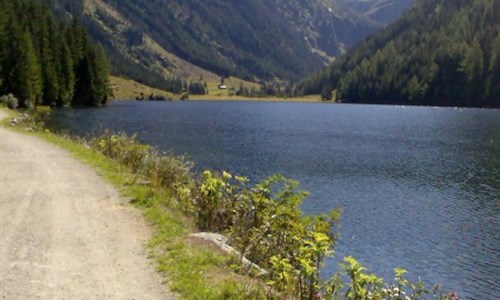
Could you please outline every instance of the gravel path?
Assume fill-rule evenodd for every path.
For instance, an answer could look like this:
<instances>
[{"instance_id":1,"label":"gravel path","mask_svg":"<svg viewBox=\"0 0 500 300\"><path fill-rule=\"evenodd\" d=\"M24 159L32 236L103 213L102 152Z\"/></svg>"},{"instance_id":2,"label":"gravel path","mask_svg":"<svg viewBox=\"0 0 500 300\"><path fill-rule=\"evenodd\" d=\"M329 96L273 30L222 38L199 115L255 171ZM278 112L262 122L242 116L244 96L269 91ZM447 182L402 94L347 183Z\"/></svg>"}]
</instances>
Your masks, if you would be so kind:
<instances>
[{"instance_id":1,"label":"gravel path","mask_svg":"<svg viewBox=\"0 0 500 300\"><path fill-rule=\"evenodd\" d=\"M65 151L35 137L13 132L0 127L0 295L0 299L174 299L161 283L161 276L155 272L151 262L146 257L144 245L151 234L140 213L127 205L115 189L101 180L93 170L73 158ZM8 116L0 109L0 120Z\"/></svg>"}]
</instances>

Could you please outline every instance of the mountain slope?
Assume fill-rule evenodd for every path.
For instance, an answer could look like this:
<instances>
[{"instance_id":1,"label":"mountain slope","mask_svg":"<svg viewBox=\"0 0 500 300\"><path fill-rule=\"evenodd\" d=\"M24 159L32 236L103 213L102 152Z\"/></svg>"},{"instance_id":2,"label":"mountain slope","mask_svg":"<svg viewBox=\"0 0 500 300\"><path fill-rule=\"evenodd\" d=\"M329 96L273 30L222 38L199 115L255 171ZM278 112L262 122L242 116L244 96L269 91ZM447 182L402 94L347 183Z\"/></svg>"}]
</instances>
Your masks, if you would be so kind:
<instances>
[{"instance_id":1,"label":"mountain slope","mask_svg":"<svg viewBox=\"0 0 500 300\"><path fill-rule=\"evenodd\" d=\"M196 66L215 74L225 76L234 75L250 80L296 79L320 68L333 57L341 53L380 28L379 24L347 8L338 0L234 0L230 1L216 0L211 1L189 0L155 1L137 0L47 0L60 16L73 15L81 19L96 40L104 44L110 55L115 73L121 73L133 78L152 81L182 74L185 65ZM160 53L169 53L169 57ZM153 74L146 73L153 70Z\"/></svg>"},{"instance_id":2,"label":"mountain slope","mask_svg":"<svg viewBox=\"0 0 500 300\"><path fill-rule=\"evenodd\" d=\"M422 0L401 19L378 34L369 39L335 62L323 72L317 74L302 84L303 93L323 93L328 96L328 90L337 89L337 97L347 102L461 106L500 107L500 0Z\"/></svg>"},{"instance_id":3,"label":"mountain slope","mask_svg":"<svg viewBox=\"0 0 500 300\"><path fill-rule=\"evenodd\" d=\"M358 12L368 17L386 24L388 24L400 17L403 12L412 6L415 2L415 0L344 0L345 4L353 9Z\"/></svg>"}]
</instances>

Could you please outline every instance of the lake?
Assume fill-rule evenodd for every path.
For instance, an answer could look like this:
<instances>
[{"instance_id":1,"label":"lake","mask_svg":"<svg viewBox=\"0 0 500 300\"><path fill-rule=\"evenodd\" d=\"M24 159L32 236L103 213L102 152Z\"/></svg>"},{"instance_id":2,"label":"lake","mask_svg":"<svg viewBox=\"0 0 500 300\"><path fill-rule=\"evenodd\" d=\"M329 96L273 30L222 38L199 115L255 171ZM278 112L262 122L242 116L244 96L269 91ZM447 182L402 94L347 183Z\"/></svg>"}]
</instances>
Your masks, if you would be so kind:
<instances>
[{"instance_id":1,"label":"lake","mask_svg":"<svg viewBox=\"0 0 500 300\"><path fill-rule=\"evenodd\" d=\"M464 299L498 299L500 288L500 110L351 105L312 103L240 102L139 102L111 102L108 107L100 109L58 110L55 114L57 121L74 133L84 135L105 128L137 134L142 141L156 146L162 150L186 155L196 162L198 171L207 168L227 171L249 177L255 181L276 173L301 181L301 187L311 193L302 208L307 213L319 213L339 207L343 209L341 224L341 240L336 249L337 258L352 255L377 275L391 280L394 267L408 268L411 280L419 278L428 283L440 283L445 290L454 290ZM335 270L335 261L329 260L324 275L331 275Z\"/></svg>"}]
</instances>

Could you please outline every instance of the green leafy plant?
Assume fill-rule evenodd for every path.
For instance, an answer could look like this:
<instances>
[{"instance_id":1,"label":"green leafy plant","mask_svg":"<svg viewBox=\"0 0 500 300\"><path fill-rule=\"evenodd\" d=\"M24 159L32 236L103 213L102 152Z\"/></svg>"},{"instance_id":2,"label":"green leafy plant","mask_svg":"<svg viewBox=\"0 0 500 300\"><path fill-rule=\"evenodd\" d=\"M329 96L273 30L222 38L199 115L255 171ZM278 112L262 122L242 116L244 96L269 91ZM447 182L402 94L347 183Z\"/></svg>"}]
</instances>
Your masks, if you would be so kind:
<instances>
[{"instance_id":1,"label":"green leafy plant","mask_svg":"<svg viewBox=\"0 0 500 300\"><path fill-rule=\"evenodd\" d=\"M372 274L365 274L366 268L361 265L357 260L350 256L345 258L344 259L344 263L341 265L342 267L349 277L351 281L348 289L345 295L347 299L357 300L360 299L379 299L382 297L381 292L382 291L381 287L383 282L382 279Z\"/></svg>"},{"instance_id":2,"label":"green leafy plant","mask_svg":"<svg viewBox=\"0 0 500 300\"><path fill-rule=\"evenodd\" d=\"M333 300L337 299L360 300L382 299L393 300L422 299L430 294L421 282L413 283L405 278L406 270L396 269L394 283L385 283L381 278L369 273L354 257L346 257L341 265L342 271L327 280L321 277L320 271L326 258L332 257L335 244L338 238L338 222L341 214L340 210L334 210L327 214L304 216L300 207L308 193L298 190L298 183L279 175L274 175L250 187L248 178L233 175L226 172L219 173L206 170L197 178L192 171L192 163L181 157L162 155L155 149L140 143L135 136L131 136L108 133L86 142L93 148L130 169L136 176L147 180L135 189L137 196L146 207L146 215L160 225L158 236L151 243L159 244L185 233L186 229L174 224L169 209L179 209L202 230L223 233L229 237L229 243L241 253L236 259L241 263L243 256L263 268L265 272L254 273L252 266L235 267L235 257L218 258L212 262L207 262L203 275L213 267L220 268L225 264L228 268L242 273L260 277L260 283L246 290L241 284L235 289L232 284L221 285L222 289L205 293L207 281L193 269L197 263L183 251L173 251L177 242L172 240L165 253L160 256L160 265L174 277L177 284L191 286L182 278L189 278L203 289L177 288L190 298L206 297L211 298L233 298L240 293L241 299L263 298L265 292L267 299ZM432 299L447 300L457 300L455 293L443 294L437 286L431 295ZM193 257L200 260L207 255L196 252ZM171 269L174 264L178 268L186 268L180 273ZM267 284L267 288L262 287L263 282Z\"/></svg>"},{"instance_id":3,"label":"green leafy plant","mask_svg":"<svg viewBox=\"0 0 500 300\"><path fill-rule=\"evenodd\" d=\"M241 252L240 259L244 256L251 261L268 270L267 281L276 293L290 298L312 299L326 287L320 277L320 270L326 257L330 256L337 237L335 230L340 214L337 209L329 214L303 217L300 206L307 193L297 190L298 183L278 175L272 176L250 188L246 186L248 179L224 172L220 175L205 170L196 203L198 226L203 230L226 232L230 238L230 243Z\"/></svg>"},{"instance_id":4,"label":"green leafy plant","mask_svg":"<svg viewBox=\"0 0 500 300\"><path fill-rule=\"evenodd\" d=\"M243 203L245 195L243 191L246 178L234 177L230 173L224 172L220 175L209 171L203 171L202 180L199 186L198 195L196 198L197 216L197 225L202 230L208 230L217 232L221 232L230 229L234 223L235 215L237 206Z\"/></svg>"}]
</instances>

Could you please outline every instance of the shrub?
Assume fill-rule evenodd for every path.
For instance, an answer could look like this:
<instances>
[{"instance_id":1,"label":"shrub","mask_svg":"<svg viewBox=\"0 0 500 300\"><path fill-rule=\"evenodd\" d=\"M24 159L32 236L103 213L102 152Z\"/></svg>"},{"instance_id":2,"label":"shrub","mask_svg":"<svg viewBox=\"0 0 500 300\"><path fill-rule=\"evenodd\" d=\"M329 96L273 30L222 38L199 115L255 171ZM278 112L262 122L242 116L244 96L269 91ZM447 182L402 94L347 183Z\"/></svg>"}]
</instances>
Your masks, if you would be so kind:
<instances>
[{"instance_id":1,"label":"shrub","mask_svg":"<svg viewBox=\"0 0 500 300\"><path fill-rule=\"evenodd\" d=\"M236 206L244 203L243 199L244 195L243 192L246 179L237 177L235 179L231 174L224 172L220 175L207 170L203 172L202 179L197 190L198 192L195 202L196 208L196 220L199 228L206 231L221 232L228 230L233 226L236 210Z\"/></svg>"},{"instance_id":2,"label":"shrub","mask_svg":"<svg viewBox=\"0 0 500 300\"><path fill-rule=\"evenodd\" d=\"M205 87L203 83L201 82L191 82L189 85L189 91L188 91L190 95L205 95L206 93Z\"/></svg>"},{"instance_id":3,"label":"shrub","mask_svg":"<svg viewBox=\"0 0 500 300\"><path fill-rule=\"evenodd\" d=\"M136 135L130 136L124 133L114 134L108 131L99 137L91 139L88 143L95 149L106 156L130 168L132 172L142 175L147 179L151 187L164 190L177 201L178 207L187 212L192 210L192 189L194 185L194 181L191 170L194 164L182 157L176 157L170 154L164 155L160 155L157 150L151 147L140 143Z\"/></svg>"},{"instance_id":4,"label":"shrub","mask_svg":"<svg viewBox=\"0 0 500 300\"><path fill-rule=\"evenodd\" d=\"M193 166L192 162L188 161L183 157L176 157L170 154L164 155L163 156L154 151L150 151L148 155L148 159L146 160L145 173L155 187L159 187L162 186L167 187L172 190L184 185L191 185L194 179L193 179L191 171Z\"/></svg>"},{"instance_id":5,"label":"shrub","mask_svg":"<svg viewBox=\"0 0 500 300\"><path fill-rule=\"evenodd\" d=\"M50 118L52 111L50 107L46 106L37 106L30 110L25 113L20 114L15 120L17 124L26 128L29 130L44 130L47 122Z\"/></svg>"},{"instance_id":6,"label":"shrub","mask_svg":"<svg viewBox=\"0 0 500 300\"><path fill-rule=\"evenodd\" d=\"M33 119L35 126L33 126L37 129L44 129L46 124L49 120L51 116L52 112L52 109L48 106L37 106L34 110L33 114Z\"/></svg>"},{"instance_id":7,"label":"shrub","mask_svg":"<svg viewBox=\"0 0 500 300\"><path fill-rule=\"evenodd\" d=\"M335 229L341 212L336 210L326 215L303 217L300 208L302 201L308 194L297 190L298 183L278 175L272 176L250 189L246 188L247 178L235 177L223 171L222 176L205 170L200 188L200 194L196 201L197 217L198 226L203 230L220 231L228 231L230 238L230 243L251 261L270 271L268 275L268 283L283 296L304 299L319 292L324 286L320 284L319 271L323 264L324 259L332 253L332 249L336 241Z\"/></svg>"},{"instance_id":8,"label":"shrub","mask_svg":"<svg viewBox=\"0 0 500 300\"><path fill-rule=\"evenodd\" d=\"M424 284L420 281L415 284L411 282L404 277L407 272L405 269L397 268L394 270L395 278L393 283L386 283L380 278L372 274L367 273L365 267L360 264L357 260L350 256L345 258L341 265L342 271L349 279L347 291L341 291L342 284L338 284L327 291L325 299L338 299L340 298L352 300L364 300L377 299L398 300L427 299L426 295L430 294L430 291L426 290ZM454 293L442 294L439 290L439 285L433 288L431 299L446 300L459 300L458 296Z\"/></svg>"},{"instance_id":9,"label":"shrub","mask_svg":"<svg viewBox=\"0 0 500 300\"><path fill-rule=\"evenodd\" d=\"M320 274L325 258L332 256L334 247L338 238L338 223L340 216L340 210L334 210L329 213L315 216L303 216L300 207L308 193L298 190L298 183L279 175L272 176L251 187L247 186L249 179L242 177L234 176L226 172L218 173L210 171L204 171L200 179L196 179L192 172L192 163L181 157L175 157L169 154L161 155L154 149L139 143L136 136L128 136L124 134L112 134L108 132L102 136L91 140L90 144L101 153L129 167L149 180L149 185L154 188L164 190L172 199L176 199L177 206L193 216L199 229L206 231L221 232L229 235L229 243L241 252L240 260L244 256L269 272L262 275L269 286L267 298L278 299L297 299L306 300L321 299L330 300L337 299L360 300L383 299L391 300L414 299L421 299L429 293L421 282L414 284L405 279L406 270L395 269L395 283L385 283L380 277L367 273L365 268L352 257L346 257L341 265L341 271L329 280L322 279ZM458 300L455 294L439 294L439 289L435 288L431 299L450 300ZM348 278L349 282L344 282L342 278ZM172 207L172 200L168 204Z\"/></svg>"},{"instance_id":10,"label":"shrub","mask_svg":"<svg viewBox=\"0 0 500 300\"><path fill-rule=\"evenodd\" d=\"M1 103L5 103L10 109L15 109L18 107L19 103L18 99L12 94L7 94L9 95L4 95L0 97L0 101Z\"/></svg>"},{"instance_id":11,"label":"shrub","mask_svg":"<svg viewBox=\"0 0 500 300\"><path fill-rule=\"evenodd\" d=\"M107 156L129 167L133 172L137 172L144 167L145 161L149 158L150 150L150 146L138 143L136 135L130 137L124 133L118 134L113 134L108 131L101 136L90 141L90 144L97 150Z\"/></svg>"}]
</instances>

